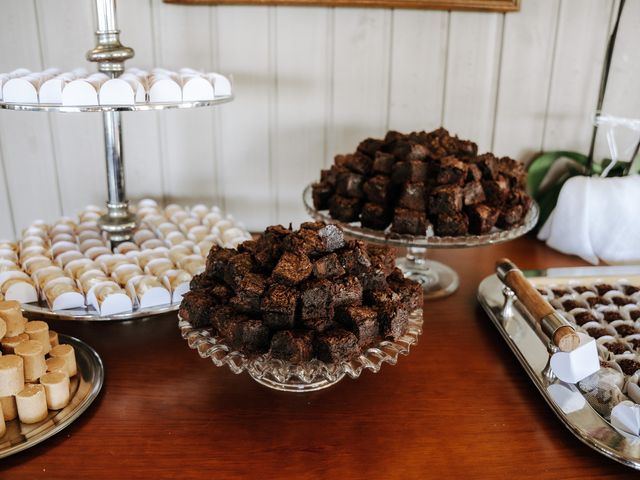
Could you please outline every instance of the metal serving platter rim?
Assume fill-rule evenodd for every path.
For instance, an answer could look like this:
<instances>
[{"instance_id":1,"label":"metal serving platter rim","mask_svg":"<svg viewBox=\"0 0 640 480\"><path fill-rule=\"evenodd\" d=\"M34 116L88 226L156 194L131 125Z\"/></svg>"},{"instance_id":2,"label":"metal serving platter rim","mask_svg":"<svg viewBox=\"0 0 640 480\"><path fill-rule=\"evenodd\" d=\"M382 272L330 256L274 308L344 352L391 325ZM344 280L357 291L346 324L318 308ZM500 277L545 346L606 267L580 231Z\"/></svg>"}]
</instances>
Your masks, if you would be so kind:
<instances>
[{"instance_id":1,"label":"metal serving platter rim","mask_svg":"<svg viewBox=\"0 0 640 480\"><path fill-rule=\"evenodd\" d=\"M179 303L164 305L156 307L149 307L128 312L115 314L108 316L101 316L96 310L90 310L86 307L64 310L52 311L48 307L30 303L32 304L22 304L22 310L27 314L32 314L39 317L54 320L77 321L94 321L98 322L115 321L122 321L149 317L177 311L179 308Z\"/></svg>"},{"instance_id":2,"label":"metal serving platter rim","mask_svg":"<svg viewBox=\"0 0 640 480\"><path fill-rule=\"evenodd\" d=\"M480 303L548 405L569 431L585 444L605 456L632 468L640 470L640 440L622 434L594 410L586 401L581 409L566 414L553 400L547 390L548 385L559 384L575 392L580 392L576 387L557 380L549 382L541 373L546 365L548 357L546 347L525 319L526 311L516 299L513 315L503 324L501 313L503 302L502 283L495 274L487 277L480 283L477 296ZM610 277L614 276L618 278L625 275L640 274L640 265L626 267L581 267L562 269L532 270L523 272L532 280L536 278L555 278L559 283L587 276ZM535 352L523 352L533 348ZM562 276L563 272L571 275ZM539 365L533 366L532 361Z\"/></svg>"},{"instance_id":3,"label":"metal serving platter rim","mask_svg":"<svg viewBox=\"0 0 640 480\"><path fill-rule=\"evenodd\" d=\"M234 99L234 95L229 95L216 98L212 100L198 101L185 101L169 103L150 103L130 105L99 105L71 106L55 104L12 103L6 102L0 102L0 109L4 109L18 111L41 111L45 112L78 113L115 112L138 111L150 111L170 109L185 109L212 106L227 103Z\"/></svg>"},{"instance_id":4,"label":"metal serving platter rim","mask_svg":"<svg viewBox=\"0 0 640 480\"><path fill-rule=\"evenodd\" d=\"M375 230L360 226L359 222L346 223L334 219L325 211L319 211L314 208L312 198L312 184L308 184L303 191L303 203L309 215L316 220L339 225L349 236L367 241L402 247L435 248L454 248L475 247L487 245L494 245L515 239L527 233L536 225L539 215L539 207L534 200L529 210L525 216L524 223L508 230L500 230L481 235L470 235L454 237L450 236L418 236L398 234L391 234L386 231Z\"/></svg>"},{"instance_id":5,"label":"metal serving platter rim","mask_svg":"<svg viewBox=\"0 0 640 480\"><path fill-rule=\"evenodd\" d=\"M78 371L78 381L82 375L82 381L78 385L74 395L71 400L72 402L80 393L80 388L85 382L89 389L78 404L68 411L70 406L56 412L51 411L45 420L29 427L31 431L26 434L36 433L26 439L25 434L20 434L22 441L3 448L4 444L11 440L4 440L4 436L0 438L0 458L6 457L36 445L56 434L75 421L92 403L97 397L104 383L104 366L101 358L95 350L84 342L76 338L63 334L59 334L60 343L72 345L76 353ZM17 419L7 423L7 433L10 433L10 424L20 421Z\"/></svg>"}]
</instances>

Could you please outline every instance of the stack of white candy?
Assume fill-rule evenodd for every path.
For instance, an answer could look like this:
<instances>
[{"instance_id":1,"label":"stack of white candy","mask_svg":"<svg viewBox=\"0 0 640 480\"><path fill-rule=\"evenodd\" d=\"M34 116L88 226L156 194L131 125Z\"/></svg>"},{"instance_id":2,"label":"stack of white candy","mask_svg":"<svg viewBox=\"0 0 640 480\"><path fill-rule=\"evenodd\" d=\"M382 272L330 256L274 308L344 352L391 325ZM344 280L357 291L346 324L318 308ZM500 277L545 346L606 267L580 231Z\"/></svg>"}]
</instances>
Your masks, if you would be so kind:
<instances>
[{"instance_id":1,"label":"stack of white candy","mask_svg":"<svg viewBox=\"0 0 640 480\"><path fill-rule=\"evenodd\" d=\"M45 322L39 321L28 322L22 315L19 303L12 301L0 302L0 337L2 353L0 357L0 437L6 432L5 422L18 418L24 423L29 424L40 422L46 418L49 410L60 410L70 403L71 385L70 379L78 373L74 349L71 345L59 344L57 333L50 330Z\"/></svg>"},{"instance_id":2,"label":"stack of white candy","mask_svg":"<svg viewBox=\"0 0 640 480\"><path fill-rule=\"evenodd\" d=\"M131 67L117 78L112 78L102 73L89 74L85 69L81 68L68 72L61 72L57 69L53 68L40 72L31 72L25 69L18 69L6 74L0 74L0 101L8 103L46 104L70 106L119 105L129 106L148 103L175 103L193 101L207 101L230 96L232 92L231 81L226 77L217 73L206 73L188 68L181 69L177 72L159 68L154 69L150 72Z\"/></svg>"},{"instance_id":3,"label":"stack of white candy","mask_svg":"<svg viewBox=\"0 0 640 480\"><path fill-rule=\"evenodd\" d=\"M15 300L25 304L42 300L54 311L76 308L91 307L103 316L131 312L135 309L146 308L179 303L188 290L191 278L204 270L206 256L213 245L234 248L240 243L251 238L245 227L230 216L223 217L219 208L199 205L186 209L173 204L162 210L155 201L148 199L138 203L138 212L143 224L134 234L132 242L120 243L112 253L107 241L98 228L97 221L102 212L96 207L89 207L79 214L78 219L62 218L49 226L39 221L24 230L20 243L0 242L0 299Z\"/></svg>"}]
</instances>

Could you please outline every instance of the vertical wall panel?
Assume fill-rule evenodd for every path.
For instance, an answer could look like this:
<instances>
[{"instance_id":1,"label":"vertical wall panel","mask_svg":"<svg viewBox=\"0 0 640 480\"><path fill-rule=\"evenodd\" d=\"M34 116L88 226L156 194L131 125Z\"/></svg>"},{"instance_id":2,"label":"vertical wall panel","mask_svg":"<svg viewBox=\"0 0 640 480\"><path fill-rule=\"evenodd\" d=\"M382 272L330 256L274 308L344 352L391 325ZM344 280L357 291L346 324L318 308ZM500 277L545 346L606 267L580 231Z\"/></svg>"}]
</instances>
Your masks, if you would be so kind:
<instances>
[{"instance_id":1,"label":"vertical wall panel","mask_svg":"<svg viewBox=\"0 0 640 480\"><path fill-rule=\"evenodd\" d=\"M60 215L60 200L57 181L55 157L53 153L50 123L47 114L35 112L15 112L2 110L0 114L0 148L13 215L17 232L37 218L50 220ZM32 1L22 1L3 4L0 20L0 71L4 72L24 67L37 71L42 68L36 12ZM10 220L5 215L6 206L0 210L2 224ZM0 188L4 188L4 183L0 183Z\"/></svg>"},{"instance_id":2,"label":"vertical wall panel","mask_svg":"<svg viewBox=\"0 0 640 480\"><path fill-rule=\"evenodd\" d=\"M286 224L290 222L298 223L308 218L301 201L301 194L305 185L318 177L325 160L324 152L327 84L326 80L327 70L327 31L329 14L327 9L279 7L277 11L277 35L276 42L277 72L276 120L273 164L277 201L277 222Z\"/></svg>"},{"instance_id":3,"label":"vertical wall panel","mask_svg":"<svg viewBox=\"0 0 640 480\"><path fill-rule=\"evenodd\" d=\"M160 112L163 181L166 201L190 204L201 201L212 203L216 195L215 165L212 118L210 108L184 110L171 110ZM208 71L212 71L212 47L210 39L210 7L169 5L156 0L154 2L156 60L159 66L172 69L187 67Z\"/></svg>"},{"instance_id":4,"label":"vertical wall panel","mask_svg":"<svg viewBox=\"0 0 640 480\"><path fill-rule=\"evenodd\" d=\"M218 7L214 28L218 36L218 67L221 73L233 75L236 98L231 104L220 106L220 153L219 174L223 181L221 185L227 211L242 219L249 228L258 230L275 221L275 198L272 186L270 123L274 106L275 79L273 59L270 55L273 39L269 32L274 28L274 7L235 6L231 7ZM304 112L300 111L298 118L304 118Z\"/></svg>"},{"instance_id":5,"label":"vertical wall panel","mask_svg":"<svg viewBox=\"0 0 640 480\"><path fill-rule=\"evenodd\" d=\"M331 127L327 150L330 156L354 151L361 140L367 137L383 136L387 128L389 89L389 57L391 37L391 10L339 8L334 10L335 19L334 30L333 97Z\"/></svg>"},{"instance_id":6,"label":"vertical wall panel","mask_svg":"<svg viewBox=\"0 0 640 480\"><path fill-rule=\"evenodd\" d=\"M526 162L541 148L548 91L551 72L557 23L557 16L560 0L539 0L522 2L519 14L506 14L505 21L495 127L493 149L498 155L508 155Z\"/></svg>"},{"instance_id":7,"label":"vertical wall panel","mask_svg":"<svg viewBox=\"0 0 640 480\"><path fill-rule=\"evenodd\" d=\"M433 130L442 124L442 108L447 46L448 12L428 11L394 10L392 28L391 74L389 106L389 128L400 131Z\"/></svg>"},{"instance_id":8,"label":"vertical wall panel","mask_svg":"<svg viewBox=\"0 0 640 480\"><path fill-rule=\"evenodd\" d=\"M134 113L122 113L124 158L126 177L127 181L126 188L128 198L134 199L150 196L160 200L163 196L162 183L162 164L160 154L160 143L158 119L164 112L132 112ZM135 49L135 57L126 63L127 68L134 66L139 68L148 69L155 66L152 9L152 0L127 0L117 2L118 26L122 32L121 39L123 44Z\"/></svg>"},{"instance_id":9,"label":"vertical wall panel","mask_svg":"<svg viewBox=\"0 0 640 480\"><path fill-rule=\"evenodd\" d=\"M63 211L64 215L72 215L90 203L103 206L107 196L102 115L96 114L50 114L53 127L53 144L58 167L58 173ZM95 45L94 35L95 25L93 6L91 2L71 0L35 0L40 22L40 37L44 67L53 66L66 70L82 66L93 72L96 66L85 60L85 53Z\"/></svg>"},{"instance_id":10,"label":"vertical wall panel","mask_svg":"<svg viewBox=\"0 0 640 480\"><path fill-rule=\"evenodd\" d=\"M592 129L591 127L595 110L596 102L612 4L610 0L563 0L560 9L557 43L555 54L545 132L543 143L543 150L567 149L588 152Z\"/></svg>"},{"instance_id":11,"label":"vertical wall panel","mask_svg":"<svg viewBox=\"0 0 640 480\"><path fill-rule=\"evenodd\" d=\"M7 184L1 154L0 157L0 239L7 239L11 240L17 237L14 228L13 216L11 210L9 193L7 190Z\"/></svg>"},{"instance_id":12,"label":"vertical wall panel","mask_svg":"<svg viewBox=\"0 0 640 480\"><path fill-rule=\"evenodd\" d=\"M491 150L501 41L504 14L468 12L452 12L450 17L448 54L443 125L453 134L478 142L479 151Z\"/></svg>"}]
</instances>

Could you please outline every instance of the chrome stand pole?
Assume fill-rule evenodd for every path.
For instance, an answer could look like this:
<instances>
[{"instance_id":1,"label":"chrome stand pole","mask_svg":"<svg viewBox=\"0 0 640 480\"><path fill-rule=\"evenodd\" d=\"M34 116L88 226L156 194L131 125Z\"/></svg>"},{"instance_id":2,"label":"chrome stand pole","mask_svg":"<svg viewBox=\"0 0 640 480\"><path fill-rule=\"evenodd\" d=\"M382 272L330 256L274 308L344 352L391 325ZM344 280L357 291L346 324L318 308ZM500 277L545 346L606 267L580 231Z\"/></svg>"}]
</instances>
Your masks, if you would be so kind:
<instances>
[{"instance_id":1,"label":"chrome stand pole","mask_svg":"<svg viewBox=\"0 0 640 480\"><path fill-rule=\"evenodd\" d=\"M137 222L135 215L129 211L129 206L126 198L124 168L122 148L122 125L120 112L110 111L103 114L108 193L107 213L99 219L99 225L102 230L107 233L112 242L119 242L129 240ZM98 70L114 78L120 75L124 70L124 62L134 56L134 50L124 46L120 43L119 36L120 32L117 27L115 0L96 0L97 24L96 38L98 43L95 48L86 53L87 60L98 63Z\"/></svg>"}]
</instances>

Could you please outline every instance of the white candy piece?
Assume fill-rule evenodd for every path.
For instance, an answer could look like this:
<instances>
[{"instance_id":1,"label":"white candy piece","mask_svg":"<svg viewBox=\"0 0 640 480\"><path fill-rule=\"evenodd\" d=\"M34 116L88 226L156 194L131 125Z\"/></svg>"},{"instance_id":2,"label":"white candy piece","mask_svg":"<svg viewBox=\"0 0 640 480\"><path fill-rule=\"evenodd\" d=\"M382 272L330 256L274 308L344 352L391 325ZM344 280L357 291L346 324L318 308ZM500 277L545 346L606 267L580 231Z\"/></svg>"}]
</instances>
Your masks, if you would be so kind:
<instances>
[{"instance_id":1,"label":"white candy piece","mask_svg":"<svg viewBox=\"0 0 640 480\"><path fill-rule=\"evenodd\" d=\"M38 103L38 90L41 81L39 77L34 74L22 77L9 79L2 87L3 93L3 101L10 103Z\"/></svg>"},{"instance_id":2,"label":"white candy piece","mask_svg":"<svg viewBox=\"0 0 640 480\"><path fill-rule=\"evenodd\" d=\"M112 281L106 281L95 286L93 290L93 306L101 315L106 316L121 313L128 313L133 311L133 304L132 300L118 284Z\"/></svg>"},{"instance_id":3,"label":"white candy piece","mask_svg":"<svg viewBox=\"0 0 640 480\"><path fill-rule=\"evenodd\" d=\"M200 76L191 76L183 79L182 92L182 97L183 101L205 101L214 99L214 89L212 83L207 79Z\"/></svg>"},{"instance_id":4,"label":"white candy piece","mask_svg":"<svg viewBox=\"0 0 640 480\"><path fill-rule=\"evenodd\" d=\"M168 289L164 287L156 277L148 275L145 275L132 278L129 282L128 288L132 297L137 299L138 304L140 308L147 308L162 305L166 305L171 303L171 295Z\"/></svg>"},{"instance_id":5,"label":"white candy piece","mask_svg":"<svg viewBox=\"0 0 640 480\"><path fill-rule=\"evenodd\" d=\"M226 77L220 74L216 73L211 73L207 75L209 80L213 85L215 96L217 98L232 95L232 90L231 81Z\"/></svg>"},{"instance_id":6,"label":"white candy piece","mask_svg":"<svg viewBox=\"0 0 640 480\"><path fill-rule=\"evenodd\" d=\"M179 84L174 80L169 77L153 77L150 83L150 87L148 93L149 103L176 103L182 101L182 91Z\"/></svg>"},{"instance_id":7,"label":"white candy piece","mask_svg":"<svg viewBox=\"0 0 640 480\"><path fill-rule=\"evenodd\" d=\"M24 387L16 396L16 401L18 413L21 422L27 424L31 424L39 422L45 419L48 413L46 397L44 386L39 384L31 384Z\"/></svg>"}]
</instances>

